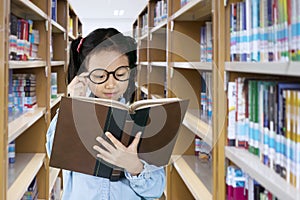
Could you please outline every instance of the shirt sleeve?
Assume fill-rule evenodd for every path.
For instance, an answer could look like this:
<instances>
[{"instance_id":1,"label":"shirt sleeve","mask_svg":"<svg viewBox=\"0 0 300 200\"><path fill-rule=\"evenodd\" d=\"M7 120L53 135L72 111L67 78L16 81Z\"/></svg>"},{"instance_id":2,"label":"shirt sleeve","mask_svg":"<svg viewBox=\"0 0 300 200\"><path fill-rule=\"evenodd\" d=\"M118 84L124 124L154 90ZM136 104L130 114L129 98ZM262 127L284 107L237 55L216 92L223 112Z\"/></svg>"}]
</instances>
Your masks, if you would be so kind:
<instances>
[{"instance_id":1,"label":"shirt sleeve","mask_svg":"<svg viewBox=\"0 0 300 200\"><path fill-rule=\"evenodd\" d=\"M165 172L163 167L159 167L152 165L149 164L142 160L140 161L142 161L144 165L144 169L143 170L140 174L136 176L132 176L130 173L125 171L125 177L129 180L130 186L137 194L145 199L147 199L160 198L162 195L165 188Z\"/></svg>"},{"instance_id":2,"label":"shirt sleeve","mask_svg":"<svg viewBox=\"0 0 300 200\"><path fill-rule=\"evenodd\" d=\"M50 157L51 154L53 141L56 127L57 119L58 115L58 111L57 110L56 114L52 120L49 127L47 131L46 138L46 149L48 157Z\"/></svg>"}]
</instances>

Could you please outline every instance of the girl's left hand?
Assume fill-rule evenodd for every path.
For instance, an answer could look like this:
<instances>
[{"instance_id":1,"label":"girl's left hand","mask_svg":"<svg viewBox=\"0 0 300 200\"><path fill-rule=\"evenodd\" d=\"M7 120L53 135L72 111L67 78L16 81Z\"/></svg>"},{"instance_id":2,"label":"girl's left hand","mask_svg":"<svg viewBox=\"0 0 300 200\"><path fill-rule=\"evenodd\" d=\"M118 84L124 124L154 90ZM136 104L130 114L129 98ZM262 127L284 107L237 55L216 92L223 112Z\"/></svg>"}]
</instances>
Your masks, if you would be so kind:
<instances>
[{"instance_id":1,"label":"girl's left hand","mask_svg":"<svg viewBox=\"0 0 300 200\"><path fill-rule=\"evenodd\" d=\"M103 149L99 146L95 145L93 148L97 151L98 151L97 157L98 157L109 163L119 167L123 168L132 175L136 175L142 172L143 168L143 164L138 157L137 151L137 147L140 139L141 134L140 132L136 134L135 138L132 142L128 147L126 147L119 141L109 132L105 132L106 135L110 140L113 144L113 145L110 144L102 138L101 137L97 137L96 139L102 146L108 150Z\"/></svg>"}]
</instances>

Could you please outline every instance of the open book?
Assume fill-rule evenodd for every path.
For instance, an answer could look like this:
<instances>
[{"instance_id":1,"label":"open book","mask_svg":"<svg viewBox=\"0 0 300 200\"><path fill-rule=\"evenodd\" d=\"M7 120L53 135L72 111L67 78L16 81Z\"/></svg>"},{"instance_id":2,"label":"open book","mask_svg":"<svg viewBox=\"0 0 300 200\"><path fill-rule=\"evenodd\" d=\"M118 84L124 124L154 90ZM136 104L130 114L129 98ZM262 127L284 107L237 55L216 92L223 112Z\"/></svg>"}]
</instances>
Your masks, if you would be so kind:
<instances>
[{"instance_id":1,"label":"open book","mask_svg":"<svg viewBox=\"0 0 300 200\"><path fill-rule=\"evenodd\" d=\"M177 134L188 106L188 100L182 100L178 98L170 98L147 100L141 100L129 105L117 101L104 99L85 97L62 97L59 110L56 128L50 160L50 166L101 177L108 178L113 181L123 176L122 170L96 157L97 152L92 147L100 144L96 141L96 137L101 136L110 142L104 133L107 131L111 132L114 136L126 146L130 145L137 132L141 131L142 133L138 148L138 157L150 164L158 166L163 166L168 164L177 138Z\"/></svg>"}]
</instances>

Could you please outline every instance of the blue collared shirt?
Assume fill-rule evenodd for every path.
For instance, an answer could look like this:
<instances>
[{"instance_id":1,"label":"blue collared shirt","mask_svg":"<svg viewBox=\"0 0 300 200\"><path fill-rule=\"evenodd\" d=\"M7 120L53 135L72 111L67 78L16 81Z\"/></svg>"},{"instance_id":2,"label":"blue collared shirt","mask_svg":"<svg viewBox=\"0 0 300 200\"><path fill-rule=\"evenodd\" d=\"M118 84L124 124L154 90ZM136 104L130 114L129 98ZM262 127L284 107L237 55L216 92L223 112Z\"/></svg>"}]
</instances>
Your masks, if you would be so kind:
<instances>
[{"instance_id":1,"label":"blue collared shirt","mask_svg":"<svg viewBox=\"0 0 300 200\"><path fill-rule=\"evenodd\" d=\"M115 182L112 182L108 179L84 174L72 171L62 170L63 176L63 193L62 200L80 200L84 199L95 200L117 200L126 199L130 200L147 199L152 199L159 198L162 194L165 187L165 173L163 167L157 167L144 162L144 168L142 172L137 176L132 176L127 172L125 170L125 178ZM49 156L51 153L52 147L58 115L56 114L51 123L48 129L47 134L46 149Z\"/></svg>"}]
</instances>

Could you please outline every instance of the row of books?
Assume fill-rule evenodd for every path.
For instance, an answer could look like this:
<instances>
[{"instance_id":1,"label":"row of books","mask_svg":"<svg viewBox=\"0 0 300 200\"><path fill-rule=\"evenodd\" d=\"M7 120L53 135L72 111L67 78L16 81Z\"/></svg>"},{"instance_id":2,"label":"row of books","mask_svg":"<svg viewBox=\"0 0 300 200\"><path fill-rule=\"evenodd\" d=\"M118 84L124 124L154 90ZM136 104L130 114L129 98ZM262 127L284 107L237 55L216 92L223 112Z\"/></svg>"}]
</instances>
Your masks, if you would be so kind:
<instances>
[{"instance_id":1,"label":"row of books","mask_svg":"<svg viewBox=\"0 0 300 200\"><path fill-rule=\"evenodd\" d=\"M182 7L191 1L192 0L180 0L180 3L181 7Z\"/></svg>"},{"instance_id":2,"label":"row of books","mask_svg":"<svg viewBox=\"0 0 300 200\"><path fill-rule=\"evenodd\" d=\"M21 200L37 200L38 198L38 193L37 178L35 177L32 181L27 189L27 190L24 194Z\"/></svg>"},{"instance_id":3,"label":"row of books","mask_svg":"<svg viewBox=\"0 0 300 200\"><path fill-rule=\"evenodd\" d=\"M34 109L37 105L36 88L36 75L34 74L13 74L12 70L9 70L9 99L8 106L9 114L19 113L30 110Z\"/></svg>"},{"instance_id":4,"label":"row of books","mask_svg":"<svg viewBox=\"0 0 300 200\"><path fill-rule=\"evenodd\" d=\"M11 13L10 18L10 26L9 47L9 52L10 60L20 60L22 61L38 59L38 54L37 56L39 41L39 31L34 29L33 28L33 21L28 19L19 18Z\"/></svg>"},{"instance_id":5,"label":"row of books","mask_svg":"<svg viewBox=\"0 0 300 200\"><path fill-rule=\"evenodd\" d=\"M15 160L15 141L13 141L9 143L8 146L8 163L9 167L10 167L14 166Z\"/></svg>"},{"instance_id":6,"label":"row of books","mask_svg":"<svg viewBox=\"0 0 300 200\"><path fill-rule=\"evenodd\" d=\"M203 119L207 119L208 122L211 121L212 117L212 103L213 105L212 98L212 72L200 72L201 76L201 96L200 100L201 110L200 114Z\"/></svg>"},{"instance_id":7,"label":"row of books","mask_svg":"<svg viewBox=\"0 0 300 200\"><path fill-rule=\"evenodd\" d=\"M60 200L61 198L61 179L62 178L58 177L56 179L53 187L50 194L50 200Z\"/></svg>"},{"instance_id":8,"label":"row of books","mask_svg":"<svg viewBox=\"0 0 300 200\"><path fill-rule=\"evenodd\" d=\"M73 19L70 15L69 17L69 34L72 35L73 35Z\"/></svg>"},{"instance_id":9,"label":"row of books","mask_svg":"<svg viewBox=\"0 0 300 200\"><path fill-rule=\"evenodd\" d=\"M167 1L167 0L161 0L157 1L155 6L154 13L154 26L157 26L160 22L164 21L167 17L168 6Z\"/></svg>"},{"instance_id":10,"label":"row of books","mask_svg":"<svg viewBox=\"0 0 300 200\"><path fill-rule=\"evenodd\" d=\"M51 19L55 21L57 21L57 0L51 0Z\"/></svg>"},{"instance_id":11,"label":"row of books","mask_svg":"<svg viewBox=\"0 0 300 200\"><path fill-rule=\"evenodd\" d=\"M196 135L194 140L195 148L195 156L196 156L202 160L210 160L211 162L212 158L212 150L211 146L199 137L197 136Z\"/></svg>"},{"instance_id":12,"label":"row of books","mask_svg":"<svg viewBox=\"0 0 300 200\"><path fill-rule=\"evenodd\" d=\"M227 200L277 200L277 198L273 195L256 181L247 174L237 167L232 165L231 165L227 167L226 180L226 188L227 192L226 197Z\"/></svg>"},{"instance_id":13,"label":"row of books","mask_svg":"<svg viewBox=\"0 0 300 200\"><path fill-rule=\"evenodd\" d=\"M238 77L234 82L228 82L228 146L235 146L248 149L250 153L257 155L264 164L268 166L297 188L300 188L300 98L300 83L294 83L272 79L268 80L245 78Z\"/></svg>"},{"instance_id":14,"label":"row of books","mask_svg":"<svg viewBox=\"0 0 300 200\"><path fill-rule=\"evenodd\" d=\"M142 17L142 21L141 25L142 23L141 30L141 34L142 36L147 33L148 29L148 13L146 12Z\"/></svg>"},{"instance_id":15,"label":"row of books","mask_svg":"<svg viewBox=\"0 0 300 200\"><path fill-rule=\"evenodd\" d=\"M57 98L57 74L56 72L52 72L51 75L51 96L52 100L53 98Z\"/></svg>"},{"instance_id":16,"label":"row of books","mask_svg":"<svg viewBox=\"0 0 300 200\"><path fill-rule=\"evenodd\" d=\"M205 21L205 26L202 26L200 29L200 61L203 62L212 62L212 26L212 22L210 21L206 22Z\"/></svg>"},{"instance_id":17,"label":"row of books","mask_svg":"<svg viewBox=\"0 0 300 200\"><path fill-rule=\"evenodd\" d=\"M244 0L246 1L231 4L230 9L230 25L231 61L253 61L258 62L281 61L300 61L300 11L300 0Z\"/></svg>"}]
</instances>

